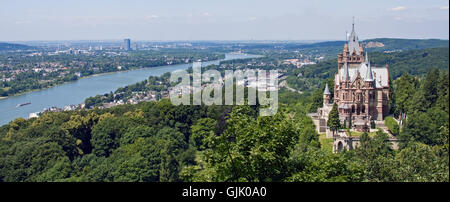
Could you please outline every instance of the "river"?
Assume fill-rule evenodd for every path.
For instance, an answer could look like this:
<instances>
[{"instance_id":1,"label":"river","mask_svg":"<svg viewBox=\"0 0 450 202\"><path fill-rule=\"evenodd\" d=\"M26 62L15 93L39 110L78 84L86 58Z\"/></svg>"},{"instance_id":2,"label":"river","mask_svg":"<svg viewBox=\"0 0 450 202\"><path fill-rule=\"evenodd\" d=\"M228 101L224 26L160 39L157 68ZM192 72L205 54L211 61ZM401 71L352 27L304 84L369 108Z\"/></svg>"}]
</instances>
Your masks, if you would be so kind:
<instances>
[{"instance_id":1,"label":"river","mask_svg":"<svg viewBox=\"0 0 450 202\"><path fill-rule=\"evenodd\" d=\"M176 65L171 65L155 67L144 68L133 70L97 75L85 78L69 83L64 84L50 88L27 93L17 96L8 97L8 98L0 100L0 126L8 123L16 118L28 118L29 114L35 112L40 112L45 108L49 108L54 106L61 108L68 105L79 104L83 102L86 98L97 95L108 93L122 87L142 81L146 79L150 76L159 76L165 73L189 68L192 64L180 64ZM237 59L252 58L259 57L255 55L237 54L226 54L224 59L205 62L201 63L203 67L212 64L218 64L222 61ZM20 104L27 103L31 101L31 104L20 107L16 106Z\"/></svg>"}]
</instances>

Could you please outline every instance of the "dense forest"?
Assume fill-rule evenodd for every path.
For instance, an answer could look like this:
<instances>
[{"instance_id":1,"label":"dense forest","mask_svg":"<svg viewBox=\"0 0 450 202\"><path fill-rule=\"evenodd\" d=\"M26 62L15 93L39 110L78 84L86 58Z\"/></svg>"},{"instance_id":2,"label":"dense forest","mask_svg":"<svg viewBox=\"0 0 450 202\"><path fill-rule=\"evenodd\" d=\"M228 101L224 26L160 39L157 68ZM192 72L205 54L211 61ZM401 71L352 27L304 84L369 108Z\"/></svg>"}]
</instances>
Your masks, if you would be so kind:
<instances>
[{"instance_id":1,"label":"dense forest","mask_svg":"<svg viewBox=\"0 0 450 202\"><path fill-rule=\"evenodd\" d=\"M362 134L360 148L335 154L326 149L327 144L320 140L311 119L305 115L314 102L312 96L296 93L282 89L279 94L280 108L276 116L258 117L258 106L174 106L166 99L156 102L146 102L135 105L122 105L107 109L96 109L77 111L45 113L40 117L26 120L19 118L0 128L0 181L118 181L122 182L147 181L297 181L305 182L344 181L362 182L367 181L449 181L449 160L448 145L449 129L448 70L440 71L436 68L429 71L424 78L405 74L394 81L394 109L396 116L405 117L403 126L397 136L403 141L399 150L393 150L387 139L388 135L380 131L373 137Z\"/></svg>"}]
</instances>

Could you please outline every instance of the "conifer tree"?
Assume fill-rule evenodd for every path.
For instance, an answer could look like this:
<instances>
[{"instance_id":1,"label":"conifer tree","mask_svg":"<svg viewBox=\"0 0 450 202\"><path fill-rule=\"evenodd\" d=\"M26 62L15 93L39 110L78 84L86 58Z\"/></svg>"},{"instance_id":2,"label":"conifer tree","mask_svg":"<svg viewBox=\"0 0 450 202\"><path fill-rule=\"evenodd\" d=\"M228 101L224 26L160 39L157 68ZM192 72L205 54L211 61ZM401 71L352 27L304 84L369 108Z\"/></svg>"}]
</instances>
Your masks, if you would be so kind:
<instances>
[{"instance_id":1,"label":"conifer tree","mask_svg":"<svg viewBox=\"0 0 450 202\"><path fill-rule=\"evenodd\" d=\"M328 119L327 125L332 131L334 136L335 133L341 126L339 118L339 114L337 109L337 105L335 102L332 109L330 112Z\"/></svg>"}]
</instances>

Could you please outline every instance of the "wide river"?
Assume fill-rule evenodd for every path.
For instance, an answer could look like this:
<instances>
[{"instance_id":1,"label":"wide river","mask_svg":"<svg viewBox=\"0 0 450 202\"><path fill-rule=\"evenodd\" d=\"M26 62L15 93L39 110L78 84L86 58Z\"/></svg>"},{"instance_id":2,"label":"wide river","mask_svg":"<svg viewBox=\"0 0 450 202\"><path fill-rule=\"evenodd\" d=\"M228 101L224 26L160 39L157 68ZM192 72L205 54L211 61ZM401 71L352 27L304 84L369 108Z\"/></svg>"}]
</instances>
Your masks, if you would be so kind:
<instances>
[{"instance_id":1,"label":"wide river","mask_svg":"<svg viewBox=\"0 0 450 202\"><path fill-rule=\"evenodd\" d=\"M150 76L158 76L165 73L189 68L193 64L180 64L176 65L171 65L138 69L134 70L104 74L94 76L81 79L74 82L68 83L54 87L38 91L30 92L22 95L9 97L5 99L0 100L0 126L6 124L18 117L28 118L29 114L35 112L40 112L45 108L49 108L53 106L61 108L68 105L79 104L89 97L114 91L119 88L145 80ZM222 61L237 59L252 58L259 57L255 55L235 54L226 54L224 59L211 61L202 63L202 66L206 66L212 64L218 64ZM16 105L31 102L31 104L20 107Z\"/></svg>"}]
</instances>

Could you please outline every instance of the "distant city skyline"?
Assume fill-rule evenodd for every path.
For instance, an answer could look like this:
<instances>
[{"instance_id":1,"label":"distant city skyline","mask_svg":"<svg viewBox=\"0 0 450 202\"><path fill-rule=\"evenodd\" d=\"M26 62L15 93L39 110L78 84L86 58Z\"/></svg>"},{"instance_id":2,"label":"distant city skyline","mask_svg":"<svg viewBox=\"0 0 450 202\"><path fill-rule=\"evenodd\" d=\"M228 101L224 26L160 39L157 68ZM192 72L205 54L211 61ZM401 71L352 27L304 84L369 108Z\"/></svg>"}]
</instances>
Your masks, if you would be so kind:
<instances>
[{"instance_id":1,"label":"distant city skyline","mask_svg":"<svg viewBox=\"0 0 450 202\"><path fill-rule=\"evenodd\" d=\"M0 41L21 41L88 40L122 40L128 38L134 41L183 41L206 40L344 40L346 31L351 31L352 19L354 15L356 31L361 39L380 38L449 39L449 0L399 0L361 1L353 0L331 1L279 0L275 1L265 0L228 0L224 1L198 0L140 0L118 1L102 0L90 1L86 0L72 1L43 0L39 1L15 0L3 0L0 9Z\"/></svg>"}]
</instances>

